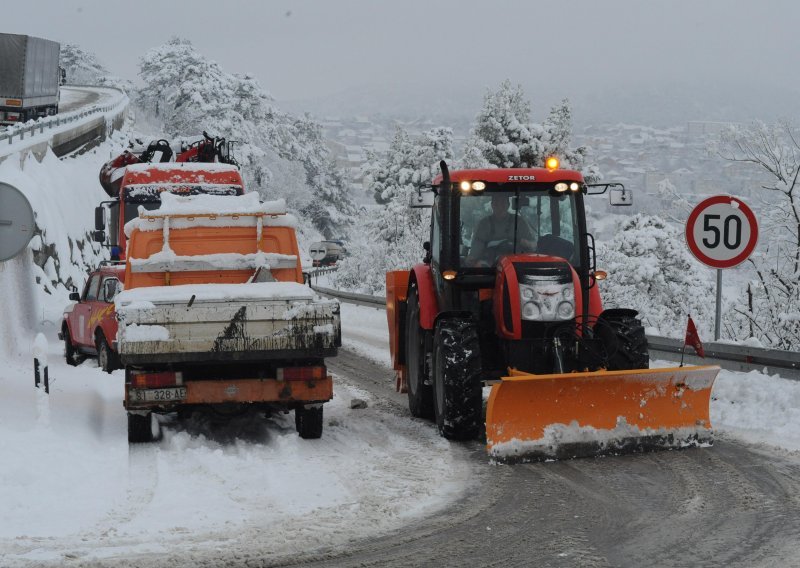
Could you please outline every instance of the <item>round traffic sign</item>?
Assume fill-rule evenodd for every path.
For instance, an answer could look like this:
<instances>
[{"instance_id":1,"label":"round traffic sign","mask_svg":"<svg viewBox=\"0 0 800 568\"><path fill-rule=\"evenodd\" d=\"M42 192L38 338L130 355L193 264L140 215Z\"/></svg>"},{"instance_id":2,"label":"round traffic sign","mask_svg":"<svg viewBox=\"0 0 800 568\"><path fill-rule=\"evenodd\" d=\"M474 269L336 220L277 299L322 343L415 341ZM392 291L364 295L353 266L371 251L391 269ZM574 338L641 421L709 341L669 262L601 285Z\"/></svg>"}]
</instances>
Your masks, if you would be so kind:
<instances>
[{"instance_id":1,"label":"round traffic sign","mask_svg":"<svg viewBox=\"0 0 800 568\"><path fill-rule=\"evenodd\" d=\"M733 267L745 261L754 250L758 239L758 224L753 211L740 199L727 195L717 195L704 200L695 207L690 214L686 226L686 238L689 249L700 262L714 268L722 269Z\"/></svg>"},{"instance_id":2,"label":"round traffic sign","mask_svg":"<svg viewBox=\"0 0 800 568\"><path fill-rule=\"evenodd\" d=\"M10 259L18 255L27 245L33 236L35 227L33 211L29 202L22 192L13 186L0 181L0 262Z\"/></svg>"}]
</instances>

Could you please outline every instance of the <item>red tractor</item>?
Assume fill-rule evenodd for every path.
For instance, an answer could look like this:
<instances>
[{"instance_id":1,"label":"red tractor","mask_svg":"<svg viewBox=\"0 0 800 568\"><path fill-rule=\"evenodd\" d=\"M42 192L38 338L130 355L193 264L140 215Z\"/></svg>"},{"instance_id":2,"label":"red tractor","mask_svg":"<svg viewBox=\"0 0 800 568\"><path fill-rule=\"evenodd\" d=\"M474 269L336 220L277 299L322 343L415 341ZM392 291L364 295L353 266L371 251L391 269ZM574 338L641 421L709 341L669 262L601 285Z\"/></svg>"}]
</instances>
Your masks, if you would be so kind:
<instances>
[{"instance_id":1,"label":"red tractor","mask_svg":"<svg viewBox=\"0 0 800 568\"><path fill-rule=\"evenodd\" d=\"M408 393L410 411L415 417L434 418L442 435L453 440L478 437L484 426L482 386L493 385L485 413L486 435L490 453L499 458L552 458L685 445L709 441L708 400L718 367L650 370L646 335L634 309L603 309L597 282L606 274L596 269L594 239L587 229L583 195L612 189L612 203L630 204L630 193L618 184L587 185L580 172L558 169L557 161L548 160L549 168L466 170L451 172L442 161L442 174L433 181L434 198L430 234L425 261L408 270L387 273L387 311L393 362L398 374L398 388Z\"/></svg>"}]
</instances>

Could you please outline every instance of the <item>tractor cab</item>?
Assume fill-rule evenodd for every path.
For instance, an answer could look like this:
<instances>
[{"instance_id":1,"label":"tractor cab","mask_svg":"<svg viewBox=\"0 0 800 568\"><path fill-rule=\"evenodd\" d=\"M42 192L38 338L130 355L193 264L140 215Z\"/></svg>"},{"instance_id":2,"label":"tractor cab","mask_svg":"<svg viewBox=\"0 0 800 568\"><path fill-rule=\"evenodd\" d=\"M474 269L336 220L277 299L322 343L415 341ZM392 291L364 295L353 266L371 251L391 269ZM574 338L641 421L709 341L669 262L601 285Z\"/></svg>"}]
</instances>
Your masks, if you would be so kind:
<instances>
[{"instance_id":1,"label":"tractor cab","mask_svg":"<svg viewBox=\"0 0 800 568\"><path fill-rule=\"evenodd\" d=\"M601 304L595 283L595 262L592 238L586 228L583 196L589 188L579 171L559 170L554 163L552 168L474 170L460 170L435 179L436 195L433 206L429 262L439 313L468 312L485 321L478 328L487 335L493 332L500 340L540 340L555 333L572 336L582 334L580 323L592 321L600 315ZM501 344L493 346L492 353L506 352L492 365L499 373L511 363L515 367L527 370L563 372L565 363L562 357L531 357L527 341L521 348L525 353L519 356L512 354L519 348Z\"/></svg>"}]
</instances>

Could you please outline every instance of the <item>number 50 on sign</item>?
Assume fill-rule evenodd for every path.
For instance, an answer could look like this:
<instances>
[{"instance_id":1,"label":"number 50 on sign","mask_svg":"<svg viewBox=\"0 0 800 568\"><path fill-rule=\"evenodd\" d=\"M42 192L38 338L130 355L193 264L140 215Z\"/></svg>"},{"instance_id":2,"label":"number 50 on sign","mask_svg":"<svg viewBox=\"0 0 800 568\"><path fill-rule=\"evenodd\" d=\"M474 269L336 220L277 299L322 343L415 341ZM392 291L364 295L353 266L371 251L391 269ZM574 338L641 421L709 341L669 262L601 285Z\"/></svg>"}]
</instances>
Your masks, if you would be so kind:
<instances>
[{"instance_id":1,"label":"number 50 on sign","mask_svg":"<svg viewBox=\"0 0 800 568\"><path fill-rule=\"evenodd\" d=\"M751 209L742 201L735 197L724 195L717 195L704 200L693 209L686 223L686 238L689 249L700 262L710 267L720 269L731 268L745 261L754 250L758 239L758 226L756 218Z\"/></svg>"}]
</instances>

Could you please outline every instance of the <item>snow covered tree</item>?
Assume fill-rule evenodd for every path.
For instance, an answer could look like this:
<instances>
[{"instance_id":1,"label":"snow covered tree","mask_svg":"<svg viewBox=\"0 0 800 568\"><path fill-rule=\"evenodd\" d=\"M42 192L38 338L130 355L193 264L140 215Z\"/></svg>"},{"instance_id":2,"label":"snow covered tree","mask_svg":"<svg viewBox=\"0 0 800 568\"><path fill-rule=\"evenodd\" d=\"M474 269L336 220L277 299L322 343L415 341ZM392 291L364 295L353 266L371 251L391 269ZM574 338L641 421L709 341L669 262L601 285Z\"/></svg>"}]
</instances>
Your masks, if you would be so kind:
<instances>
[{"instance_id":1,"label":"snow covered tree","mask_svg":"<svg viewBox=\"0 0 800 568\"><path fill-rule=\"evenodd\" d=\"M543 125L542 143L544 148L544 156L557 156L561 161L562 167L580 170L589 182L598 181L601 177L596 164L587 164L589 149L583 145L577 148L570 147L573 126L571 108L567 99L563 99L559 104L553 107Z\"/></svg>"},{"instance_id":2,"label":"snow covered tree","mask_svg":"<svg viewBox=\"0 0 800 568\"><path fill-rule=\"evenodd\" d=\"M114 76L110 72L97 58L95 54L84 50L79 45L66 43L61 45L60 54L60 65L65 69L67 84L79 84L109 86L117 87L127 91L131 90L131 83Z\"/></svg>"},{"instance_id":3,"label":"snow covered tree","mask_svg":"<svg viewBox=\"0 0 800 568\"><path fill-rule=\"evenodd\" d=\"M530 103L525 97L521 85L513 87L510 81L506 79L496 92L489 91L485 96L483 107L476 117L470 138L466 144L464 162L466 167L500 167L504 168L521 167L538 167L543 165L544 155L544 146L541 140L543 133L542 126L530 123Z\"/></svg>"},{"instance_id":4,"label":"snow covered tree","mask_svg":"<svg viewBox=\"0 0 800 568\"><path fill-rule=\"evenodd\" d=\"M510 81L505 80L496 92L489 91L484 98L484 106L478 114L469 139L465 145L463 161L464 167L475 168L500 167L505 168L543 167L546 156L557 155L563 166L583 171L589 182L600 178L596 166L586 166L588 151L587 147L571 148L572 122L571 109L567 99L553 107L543 125L532 123L530 119L530 105L520 85L513 87Z\"/></svg>"},{"instance_id":5,"label":"snow covered tree","mask_svg":"<svg viewBox=\"0 0 800 568\"><path fill-rule=\"evenodd\" d=\"M325 144L320 125L307 116L297 117L284 112L276 107L272 98L251 75L234 75L227 73L216 63L205 58L186 40L174 38L166 44L150 50L140 61L140 74L145 86L139 93L138 102L146 110L163 121L165 130L172 136L195 136L204 130L214 135L238 141L236 153L248 181L253 180L265 197L285 196L289 205L312 219L317 230L327 238L340 237L347 229L356 210L348 191L348 181L335 165ZM285 187L277 185L271 169L278 169L285 173L291 169L275 161L299 162L304 168L303 182L310 190L301 192L302 198L285 195Z\"/></svg>"},{"instance_id":6,"label":"snow covered tree","mask_svg":"<svg viewBox=\"0 0 800 568\"><path fill-rule=\"evenodd\" d=\"M733 332L740 338L756 336L763 344L781 349L800 350L800 132L788 122L771 125L758 122L746 127L732 127L721 136L717 149L720 156L727 160L751 165L766 176L756 206L760 213L759 224L762 244L749 260L757 276L748 288L749 297L744 296L734 310L739 317Z\"/></svg>"},{"instance_id":7,"label":"snow covered tree","mask_svg":"<svg viewBox=\"0 0 800 568\"><path fill-rule=\"evenodd\" d=\"M420 188L428 186L439 171L438 163L442 160L453 160L452 144L453 134L450 128L434 128L412 138L403 128L399 127L386 155L369 154L369 160L365 167L365 184L372 191L380 207L368 209L360 224L366 228L348 247L361 252L342 261L335 277L337 286L371 293L383 291L385 283L384 276L388 270L407 268L421 261L424 255L423 242L428 240L430 232L430 209L414 209L409 206L412 195Z\"/></svg>"},{"instance_id":8,"label":"snow covered tree","mask_svg":"<svg viewBox=\"0 0 800 568\"><path fill-rule=\"evenodd\" d=\"M600 284L605 308L630 308L638 310L646 326L654 328L661 334L674 337L682 334L685 329L688 315L692 316L701 332L713 330L714 314L714 288L709 271L692 257L683 241L681 228L657 216L638 214L621 223L613 239L606 243L598 243L598 262L609 274L608 279Z\"/></svg>"}]
</instances>

